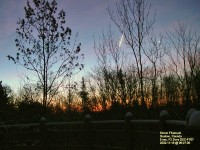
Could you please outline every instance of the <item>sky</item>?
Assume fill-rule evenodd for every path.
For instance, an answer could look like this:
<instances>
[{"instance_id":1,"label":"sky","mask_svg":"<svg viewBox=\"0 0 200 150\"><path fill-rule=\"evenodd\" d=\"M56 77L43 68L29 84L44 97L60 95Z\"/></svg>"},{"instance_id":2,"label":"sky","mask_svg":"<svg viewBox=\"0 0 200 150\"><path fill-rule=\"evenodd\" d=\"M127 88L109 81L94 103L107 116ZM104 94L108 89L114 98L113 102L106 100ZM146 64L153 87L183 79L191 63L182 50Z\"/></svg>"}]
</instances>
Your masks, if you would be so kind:
<instances>
[{"instance_id":1,"label":"sky","mask_svg":"<svg viewBox=\"0 0 200 150\"><path fill-rule=\"evenodd\" d=\"M82 74L87 73L96 64L96 59L93 47L94 43L93 36L99 37L103 29L105 30L108 29L109 25L115 27L109 16L107 10L108 6L113 10L115 9L115 5L118 0L58 0L59 8L62 8L66 13L66 18L67 24L72 30L73 34L78 33L79 37L78 39L82 45L81 47L82 51L85 55L85 61L84 59L85 68ZM17 27L16 21L17 23L18 18L24 18L24 9L23 9L26 4L26 0L0 0L0 81L16 89L19 87L22 81L23 77L22 75L27 72L19 66L8 60L6 56L11 55L15 56L16 52L15 41L16 36L15 32ZM173 28L176 24L178 20L186 23L190 26L199 30L200 24L200 0L148 0L151 4L151 10L156 12L155 28L156 32L164 32Z\"/></svg>"}]
</instances>

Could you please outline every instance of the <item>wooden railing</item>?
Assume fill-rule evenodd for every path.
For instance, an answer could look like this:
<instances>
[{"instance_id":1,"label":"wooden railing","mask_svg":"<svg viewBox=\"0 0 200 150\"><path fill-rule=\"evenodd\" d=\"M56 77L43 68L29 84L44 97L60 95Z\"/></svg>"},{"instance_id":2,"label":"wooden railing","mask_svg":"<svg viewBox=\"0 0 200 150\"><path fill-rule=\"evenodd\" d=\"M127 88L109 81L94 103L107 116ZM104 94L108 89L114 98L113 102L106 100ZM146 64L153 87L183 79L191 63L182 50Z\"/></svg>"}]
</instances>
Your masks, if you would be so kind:
<instances>
[{"instance_id":1,"label":"wooden railing","mask_svg":"<svg viewBox=\"0 0 200 150\"><path fill-rule=\"evenodd\" d=\"M0 150L58 150L110 150L108 149L117 150L150 149L175 149L179 148L188 149L199 149L200 141L199 143L200 129L200 111L196 111L194 108L189 110L185 121L175 120L168 120L169 113L165 110L161 111L160 116L158 120L133 120L133 116L131 112L126 113L124 120L115 120L97 121L93 121L91 115L86 115L84 121L80 122L60 122L48 123L44 117L42 117L40 123L30 124L6 125L0 125ZM186 143L165 144L161 144L161 140L160 135L161 132L179 132L180 136L188 138L193 138L190 144Z\"/></svg>"}]
</instances>

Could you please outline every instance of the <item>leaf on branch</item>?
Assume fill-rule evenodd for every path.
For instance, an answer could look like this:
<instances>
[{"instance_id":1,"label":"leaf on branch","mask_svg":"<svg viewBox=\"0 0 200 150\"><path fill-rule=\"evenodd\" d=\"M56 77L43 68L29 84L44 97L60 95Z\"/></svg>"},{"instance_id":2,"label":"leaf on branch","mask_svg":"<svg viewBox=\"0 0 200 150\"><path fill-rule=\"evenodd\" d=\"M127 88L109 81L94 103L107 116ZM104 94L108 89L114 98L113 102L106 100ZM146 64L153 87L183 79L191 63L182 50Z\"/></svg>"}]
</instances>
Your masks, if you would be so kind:
<instances>
[{"instance_id":1,"label":"leaf on branch","mask_svg":"<svg viewBox=\"0 0 200 150\"><path fill-rule=\"evenodd\" d=\"M20 23L21 24L20 28L23 28L25 24L25 22L23 18Z\"/></svg>"},{"instance_id":2,"label":"leaf on branch","mask_svg":"<svg viewBox=\"0 0 200 150\"><path fill-rule=\"evenodd\" d=\"M77 47L75 51L75 53L79 53L80 51L80 45L78 46Z\"/></svg>"},{"instance_id":3,"label":"leaf on branch","mask_svg":"<svg viewBox=\"0 0 200 150\"><path fill-rule=\"evenodd\" d=\"M66 64L65 63L62 67L62 68L66 68Z\"/></svg>"},{"instance_id":4,"label":"leaf on branch","mask_svg":"<svg viewBox=\"0 0 200 150\"><path fill-rule=\"evenodd\" d=\"M17 53L17 55L16 59L19 60L19 55L21 54Z\"/></svg>"},{"instance_id":5,"label":"leaf on branch","mask_svg":"<svg viewBox=\"0 0 200 150\"><path fill-rule=\"evenodd\" d=\"M8 56L8 60L12 60L15 64L16 62L16 61L12 56L8 55L7 58Z\"/></svg>"},{"instance_id":6,"label":"leaf on branch","mask_svg":"<svg viewBox=\"0 0 200 150\"><path fill-rule=\"evenodd\" d=\"M68 33L69 33L70 36L71 34L71 29L68 27L67 27L65 32Z\"/></svg>"}]
</instances>

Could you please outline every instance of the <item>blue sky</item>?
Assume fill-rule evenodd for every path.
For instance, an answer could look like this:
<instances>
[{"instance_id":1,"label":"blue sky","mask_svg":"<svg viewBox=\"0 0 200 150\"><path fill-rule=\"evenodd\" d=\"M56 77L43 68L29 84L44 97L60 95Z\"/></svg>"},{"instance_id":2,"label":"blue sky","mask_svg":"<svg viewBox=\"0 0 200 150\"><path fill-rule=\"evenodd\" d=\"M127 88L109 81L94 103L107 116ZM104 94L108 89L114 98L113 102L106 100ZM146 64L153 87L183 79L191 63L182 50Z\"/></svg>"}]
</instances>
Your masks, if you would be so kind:
<instances>
[{"instance_id":1,"label":"blue sky","mask_svg":"<svg viewBox=\"0 0 200 150\"><path fill-rule=\"evenodd\" d=\"M107 29L109 25L113 25L110 19L106 9L109 6L114 9L117 0L58 0L59 7L64 9L67 14L66 18L68 25L72 30L74 34L78 32L79 36L79 40L82 44L82 51L85 55L85 68L84 72L89 71L91 67L95 65L95 57L93 47L93 35L98 37L103 29ZM22 18L24 14L24 9L23 9L26 4L26 0L1 0L0 3L0 69L0 80L14 88L18 88L21 79L19 76L27 72L20 67L16 65L5 57L8 55L14 55L16 51L14 40L16 36L15 31L18 18ZM152 10L156 12L156 21L155 28L157 32L163 32L172 28L176 25L177 20L184 22L199 30L200 24L200 0L148 0L152 5Z\"/></svg>"}]
</instances>

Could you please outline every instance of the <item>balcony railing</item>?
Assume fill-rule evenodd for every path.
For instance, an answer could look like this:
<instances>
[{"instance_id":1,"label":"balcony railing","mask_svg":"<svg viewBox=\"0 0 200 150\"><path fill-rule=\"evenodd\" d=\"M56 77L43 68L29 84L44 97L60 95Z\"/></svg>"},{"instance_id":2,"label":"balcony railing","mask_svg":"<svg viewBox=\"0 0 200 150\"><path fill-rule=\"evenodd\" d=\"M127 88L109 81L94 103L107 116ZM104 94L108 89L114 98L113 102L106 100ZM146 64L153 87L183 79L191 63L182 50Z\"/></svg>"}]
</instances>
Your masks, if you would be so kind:
<instances>
[{"instance_id":1,"label":"balcony railing","mask_svg":"<svg viewBox=\"0 0 200 150\"><path fill-rule=\"evenodd\" d=\"M200 111L196 111L195 109L190 109L186 117L186 121L176 120L169 120L169 113L165 110L161 111L158 120L134 120L131 112L127 112L123 120L113 120L93 121L91 115L86 115L84 121L78 122L50 122L48 123L44 117L42 117L40 123L28 124L4 125L0 125L0 150L48 150L65 150L110 150L108 149L114 150L153 149L151 150L160 149L199 149L200 141Z\"/></svg>"}]
</instances>

